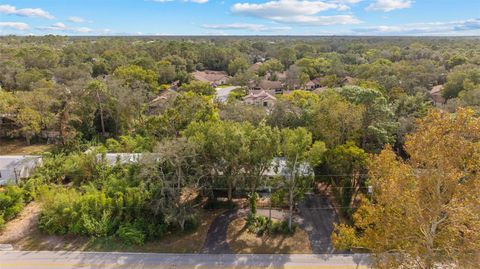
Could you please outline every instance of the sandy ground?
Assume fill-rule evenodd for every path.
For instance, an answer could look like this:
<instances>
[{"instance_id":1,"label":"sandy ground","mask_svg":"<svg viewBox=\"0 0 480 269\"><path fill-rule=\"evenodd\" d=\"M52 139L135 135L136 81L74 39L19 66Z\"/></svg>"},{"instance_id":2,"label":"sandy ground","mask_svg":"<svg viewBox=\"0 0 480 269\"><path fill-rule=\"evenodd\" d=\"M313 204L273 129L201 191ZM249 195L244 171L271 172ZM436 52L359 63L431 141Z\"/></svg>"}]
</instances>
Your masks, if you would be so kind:
<instances>
[{"instance_id":1,"label":"sandy ground","mask_svg":"<svg viewBox=\"0 0 480 269\"><path fill-rule=\"evenodd\" d=\"M37 144L27 145L24 140L10 140L0 139L0 155L35 155L40 154L51 149L53 145L41 144Z\"/></svg>"},{"instance_id":2,"label":"sandy ground","mask_svg":"<svg viewBox=\"0 0 480 269\"><path fill-rule=\"evenodd\" d=\"M41 209L40 205L36 202L32 202L26 206L22 212L14 219L6 223L4 230L0 234L0 244L7 244L14 243L22 239L37 229L37 225L38 219Z\"/></svg>"},{"instance_id":3,"label":"sandy ground","mask_svg":"<svg viewBox=\"0 0 480 269\"><path fill-rule=\"evenodd\" d=\"M252 253L263 254L311 254L312 250L310 246L310 242L306 232L298 227L293 235L267 235L260 237L247 231L245 227L246 222L245 218L241 217L231 222L228 228L227 241L234 253L240 254L248 254Z\"/></svg>"}]
</instances>

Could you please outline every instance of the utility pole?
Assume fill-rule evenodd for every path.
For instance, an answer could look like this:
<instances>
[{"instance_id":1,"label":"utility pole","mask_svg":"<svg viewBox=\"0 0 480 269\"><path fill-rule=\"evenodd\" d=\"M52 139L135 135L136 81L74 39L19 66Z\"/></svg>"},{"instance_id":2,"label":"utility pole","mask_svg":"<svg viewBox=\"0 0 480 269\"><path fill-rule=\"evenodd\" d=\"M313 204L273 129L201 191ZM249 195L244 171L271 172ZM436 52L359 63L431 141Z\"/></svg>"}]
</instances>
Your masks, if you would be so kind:
<instances>
[{"instance_id":1,"label":"utility pole","mask_svg":"<svg viewBox=\"0 0 480 269\"><path fill-rule=\"evenodd\" d=\"M271 192L271 186L268 187L269 193L269 227L271 230L272 222L272 215L271 217L272 211L272 207Z\"/></svg>"}]
</instances>

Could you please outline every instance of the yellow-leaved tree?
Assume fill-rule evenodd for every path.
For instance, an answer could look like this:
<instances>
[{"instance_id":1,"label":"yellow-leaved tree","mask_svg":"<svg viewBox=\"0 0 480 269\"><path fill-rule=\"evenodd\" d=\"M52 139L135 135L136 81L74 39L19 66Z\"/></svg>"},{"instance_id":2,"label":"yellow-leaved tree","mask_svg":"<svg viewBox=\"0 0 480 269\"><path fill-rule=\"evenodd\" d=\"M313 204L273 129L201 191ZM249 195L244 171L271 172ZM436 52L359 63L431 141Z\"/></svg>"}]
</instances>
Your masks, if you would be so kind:
<instances>
[{"instance_id":1,"label":"yellow-leaved tree","mask_svg":"<svg viewBox=\"0 0 480 269\"><path fill-rule=\"evenodd\" d=\"M473 110L461 109L454 114L437 111L431 111L428 116L418 122L417 130L407 137L405 148L410 157L406 160L401 159L387 146L381 153L373 158L369 165L369 184L374 188L370 199L365 199L354 215L353 225L337 225L332 237L335 246L340 249L363 248L373 252L375 266L379 268L478 268L480 249L480 118L475 116Z\"/></svg>"}]
</instances>

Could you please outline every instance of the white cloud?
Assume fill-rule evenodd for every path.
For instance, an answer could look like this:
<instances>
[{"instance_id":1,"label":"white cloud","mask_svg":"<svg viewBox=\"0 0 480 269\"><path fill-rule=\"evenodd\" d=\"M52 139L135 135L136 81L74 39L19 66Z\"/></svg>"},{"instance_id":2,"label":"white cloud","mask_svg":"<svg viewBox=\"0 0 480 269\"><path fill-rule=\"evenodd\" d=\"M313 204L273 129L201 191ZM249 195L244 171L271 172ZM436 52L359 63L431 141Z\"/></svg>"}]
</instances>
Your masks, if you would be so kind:
<instances>
[{"instance_id":1,"label":"white cloud","mask_svg":"<svg viewBox=\"0 0 480 269\"><path fill-rule=\"evenodd\" d=\"M1 13L9 15L14 15L26 17L39 17L49 19L54 19L54 17L47 12L42 9L38 8L30 8L18 9L14 6L8 5L0 5L0 13Z\"/></svg>"},{"instance_id":2,"label":"white cloud","mask_svg":"<svg viewBox=\"0 0 480 269\"><path fill-rule=\"evenodd\" d=\"M208 24L202 25L203 28L219 30L247 30L256 32L275 31L286 31L291 29L291 27L285 26L268 26L261 24L253 24L239 23L236 23L232 24Z\"/></svg>"},{"instance_id":3,"label":"white cloud","mask_svg":"<svg viewBox=\"0 0 480 269\"><path fill-rule=\"evenodd\" d=\"M480 19L470 19L459 21L439 22L421 23L416 23L400 25L385 25L354 29L354 33L361 35L480 35Z\"/></svg>"},{"instance_id":4,"label":"white cloud","mask_svg":"<svg viewBox=\"0 0 480 269\"><path fill-rule=\"evenodd\" d=\"M85 27L70 27L61 22L57 22L59 23L55 23L49 26L41 27L37 27L38 30L45 31L58 31L74 33L89 33L93 32L93 30L89 28Z\"/></svg>"},{"instance_id":5,"label":"white cloud","mask_svg":"<svg viewBox=\"0 0 480 269\"><path fill-rule=\"evenodd\" d=\"M376 0L375 2L371 4L366 8L367 10L376 11L381 11L388 12L397 9L402 9L409 8L413 2L414 1L408 0Z\"/></svg>"},{"instance_id":6,"label":"white cloud","mask_svg":"<svg viewBox=\"0 0 480 269\"><path fill-rule=\"evenodd\" d=\"M68 18L68 21L75 23L81 23L85 22L85 19L84 19L80 17L72 16Z\"/></svg>"},{"instance_id":7,"label":"white cloud","mask_svg":"<svg viewBox=\"0 0 480 269\"><path fill-rule=\"evenodd\" d=\"M263 3L238 3L233 5L231 9L233 13L238 14L255 17L264 18L274 21L284 23L293 23L313 25L355 24L361 22L352 15L350 15L317 16L318 13L329 10L345 10L349 8L343 3L348 3L359 2L355 0L333 1L319 1L297 0L275 0Z\"/></svg>"},{"instance_id":8,"label":"white cloud","mask_svg":"<svg viewBox=\"0 0 480 269\"><path fill-rule=\"evenodd\" d=\"M25 30L29 29L29 25L25 23L19 22L0 22L0 28L8 28L18 30Z\"/></svg>"}]
</instances>

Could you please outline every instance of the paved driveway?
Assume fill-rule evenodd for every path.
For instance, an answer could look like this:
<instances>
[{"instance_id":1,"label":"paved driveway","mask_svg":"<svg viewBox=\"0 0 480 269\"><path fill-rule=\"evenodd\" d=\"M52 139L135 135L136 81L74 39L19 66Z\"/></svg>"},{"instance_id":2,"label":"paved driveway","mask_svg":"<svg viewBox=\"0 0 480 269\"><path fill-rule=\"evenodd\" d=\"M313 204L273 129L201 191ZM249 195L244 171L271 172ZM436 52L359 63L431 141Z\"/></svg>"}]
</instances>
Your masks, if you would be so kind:
<instances>
[{"instance_id":1,"label":"paved driveway","mask_svg":"<svg viewBox=\"0 0 480 269\"><path fill-rule=\"evenodd\" d=\"M326 197L322 195L312 194L307 194L304 200L299 205L299 215L296 220L304 230L308 233L311 243L313 253L322 254L326 254L339 253L333 249L331 238L330 238L333 231L333 224L339 220L334 209Z\"/></svg>"},{"instance_id":2,"label":"paved driveway","mask_svg":"<svg viewBox=\"0 0 480 269\"><path fill-rule=\"evenodd\" d=\"M310 240L313 253L320 254L346 253L347 252L337 251L333 248L331 240L331 235L333 231L333 224L339 220L336 213L326 196L314 194L307 194L304 199L299 205L299 212L295 215L294 220L297 224L307 232ZM225 212L214 220L208 232L206 240L202 248L201 253L216 254L224 254L233 253L230 248L226 240L228 227L229 223L239 216L245 216L249 209L240 209L237 211L233 210ZM289 216L286 211L272 210L272 217L278 219L285 219ZM258 209L257 212L258 215L268 216L269 212L268 209Z\"/></svg>"}]
</instances>

